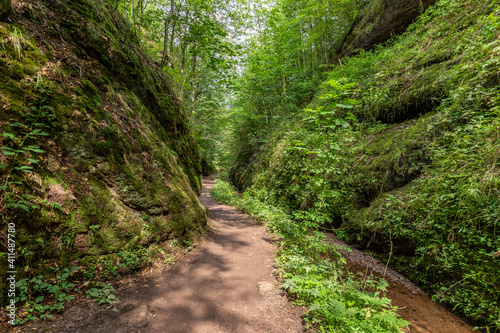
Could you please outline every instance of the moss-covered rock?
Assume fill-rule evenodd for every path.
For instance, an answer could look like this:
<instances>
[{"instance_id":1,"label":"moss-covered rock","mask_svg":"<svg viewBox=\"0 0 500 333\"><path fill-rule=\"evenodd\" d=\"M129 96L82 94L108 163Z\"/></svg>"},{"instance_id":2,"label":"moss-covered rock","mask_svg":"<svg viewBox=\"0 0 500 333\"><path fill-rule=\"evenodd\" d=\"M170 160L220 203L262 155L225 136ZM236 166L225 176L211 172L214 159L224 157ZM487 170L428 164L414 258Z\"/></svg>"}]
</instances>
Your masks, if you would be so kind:
<instances>
[{"instance_id":1,"label":"moss-covered rock","mask_svg":"<svg viewBox=\"0 0 500 333\"><path fill-rule=\"evenodd\" d=\"M197 196L201 189L201 168L199 155L181 103L174 97L167 77L144 51L129 23L102 0L57 0L48 2L17 3L13 19L17 24L0 23L0 123L4 132L19 136L23 135L16 122L42 128L48 135L26 140L26 144L39 146L41 150L17 157L17 164L33 165L34 172L31 176L16 171L11 175L20 184L9 187L10 197L1 195L0 212L9 216L16 222L18 234L18 267L30 267L25 273L19 269L19 278L54 264L67 265L77 259L83 262L94 262L96 258L125 250L136 251L173 238L187 238L199 233L206 223L206 213ZM15 195L27 194L34 205L27 211L9 206ZM16 142L2 135L0 146L14 146ZM0 164L11 163L13 158L1 154ZM3 181L7 178L8 168L1 167L0 172ZM36 126L27 113L37 113Z\"/></svg>"},{"instance_id":2,"label":"moss-covered rock","mask_svg":"<svg viewBox=\"0 0 500 333\"><path fill-rule=\"evenodd\" d=\"M344 57L351 56L361 50L371 50L377 45L385 42L394 36L403 33L406 29L423 11L436 2L436 0L413 0L409 1L397 0L376 0L362 3L362 8L351 28L344 40L341 48L337 55L339 59Z\"/></svg>"}]
</instances>

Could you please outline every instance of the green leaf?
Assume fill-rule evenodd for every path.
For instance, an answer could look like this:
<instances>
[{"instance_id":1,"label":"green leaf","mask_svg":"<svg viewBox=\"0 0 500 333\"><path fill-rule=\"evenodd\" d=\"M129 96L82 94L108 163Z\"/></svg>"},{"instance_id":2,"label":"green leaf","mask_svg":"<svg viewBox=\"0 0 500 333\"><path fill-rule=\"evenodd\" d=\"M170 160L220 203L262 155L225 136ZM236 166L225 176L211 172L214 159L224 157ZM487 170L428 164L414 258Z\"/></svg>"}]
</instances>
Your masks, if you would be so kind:
<instances>
[{"instance_id":1,"label":"green leaf","mask_svg":"<svg viewBox=\"0 0 500 333\"><path fill-rule=\"evenodd\" d=\"M42 302L44 298L44 296L40 296L36 298L35 302L38 303Z\"/></svg>"},{"instance_id":2,"label":"green leaf","mask_svg":"<svg viewBox=\"0 0 500 333\"><path fill-rule=\"evenodd\" d=\"M43 136L47 136L48 135L45 131L44 133L41 129L34 129L31 134L39 135Z\"/></svg>"},{"instance_id":3,"label":"green leaf","mask_svg":"<svg viewBox=\"0 0 500 333\"><path fill-rule=\"evenodd\" d=\"M16 206L17 206L17 207L22 209L26 211L29 211L29 208L27 206L20 204L16 205L13 206Z\"/></svg>"},{"instance_id":4,"label":"green leaf","mask_svg":"<svg viewBox=\"0 0 500 333\"><path fill-rule=\"evenodd\" d=\"M354 106L352 105L348 105L337 103L336 106L342 108L352 109Z\"/></svg>"},{"instance_id":5,"label":"green leaf","mask_svg":"<svg viewBox=\"0 0 500 333\"><path fill-rule=\"evenodd\" d=\"M27 128L28 126L18 122L14 122L9 125L12 127L22 127Z\"/></svg>"},{"instance_id":6,"label":"green leaf","mask_svg":"<svg viewBox=\"0 0 500 333\"><path fill-rule=\"evenodd\" d=\"M11 156L16 154L15 153L10 151L2 151L2 154L7 156Z\"/></svg>"},{"instance_id":7,"label":"green leaf","mask_svg":"<svg viewBox=\"0 0 500 333\"><path fill-rule=\"evenodd\" d=\"M17 167L14 169L21 170L32 170L33 168L33 167L25 165L21 165L23 166Z\"/></svg>"},{"instance_id":8,"label":"green leaf","mask_svg":"<svg viewBox=\"0 0 500 333\"><path fill-rule=\"evenodd\" d=\"M3 135L5 137L9 139L16 140L17 140L17 137L9 133L4 132Z\"/></svg>"},{"instance_id":9,"label":"green leaf","mask_svg":"<svg viewBox=\"0 0 500 333\"><path fill-rule=\"evenodd\" d=\"M29 146L22 149L30 151L37 153L44 153L44 151L38 148L40 147L36 146Z\"/></svg>"}]
</instances>

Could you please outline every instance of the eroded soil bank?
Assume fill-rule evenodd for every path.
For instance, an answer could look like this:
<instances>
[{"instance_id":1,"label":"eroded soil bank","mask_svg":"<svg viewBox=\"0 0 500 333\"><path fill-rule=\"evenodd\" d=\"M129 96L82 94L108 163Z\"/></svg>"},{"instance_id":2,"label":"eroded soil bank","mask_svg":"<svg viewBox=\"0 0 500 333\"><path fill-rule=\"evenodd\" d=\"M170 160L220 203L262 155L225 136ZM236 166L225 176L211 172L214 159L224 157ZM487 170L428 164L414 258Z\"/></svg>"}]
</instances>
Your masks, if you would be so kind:
<instances>
[{"instance_id":1,"label":"eroded soil bank","mask_svg":"<svg viewBox=\"0 0 500 333\"><path fill-rule=\"evenodd\" d=\"M351 248L352 252L341 251L341 254L347 259L347 263L352 272L360 272L365 276L372 275L378 277L385 277L389 284L387 296L392 300L392 305L397 306L399 310L397 311L400 316L411 323L410 329L404 332L419 333L459 333L474 332L473 327L449 311L441 305L435 302L419 288L406 278L400 274L392 270L378 260L367 254L350 246L335 238L334 234L328 234L333 243Z\"/></svg>"}]
</instances>

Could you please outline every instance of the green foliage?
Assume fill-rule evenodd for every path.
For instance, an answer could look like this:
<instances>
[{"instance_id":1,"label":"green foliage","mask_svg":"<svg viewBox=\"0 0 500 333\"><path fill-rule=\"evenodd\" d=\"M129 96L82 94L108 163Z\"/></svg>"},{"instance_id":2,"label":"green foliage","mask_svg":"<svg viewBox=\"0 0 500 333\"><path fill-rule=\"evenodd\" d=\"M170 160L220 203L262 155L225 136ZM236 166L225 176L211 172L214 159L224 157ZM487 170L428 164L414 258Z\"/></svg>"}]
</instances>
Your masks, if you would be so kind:
<instances>
[{"instance_id":1,"label":"green foliage","mask_svg":"<svg viewBox=\"0 0 500 333\"><path fill-rule=\"evenodd\" d=\"M351 98L356 91L354 83L342 83L332 79L325 82L324 85L327 91L325 94L319 97L323 102L314 109L306 108L304 111L309 114L304 120L306 127L312 130L319 131L327 134L336 131L338 127L348 128L350 125L349 121L355 121L356 119L353 114L348 111L353 109L358 102Z\"/></svg>"},{"instance_id":2,"label":"green foliage","mask_svg":"<svg viewBox=\"0 0 500 333\"><path fill-rule=\"evenodd\" d=\"M296 218L293 219L281 209L263 203L252 196L251 192L245 192L240 197L228 183L217 181L210 194L218 200L233 205L261 221L265 222L268 229L284 238L276 263L283 281L283 288L295 296L295 304L308 307L305 319L308 328L316 328L323 332L398 332L409 324L396 315L395 308L390 305L390 300L383 295L388 285L384 280L369 279L361 281L345 270L345 261L334 246L327 243L326 235L316 230L323 219L299 211L295 212Z\"/></svg>"},{"instance_id":3,"label":"green foliage","mask_svg":"<svg viewBox=\"0 0 500 333\"><path fill-rule=\"evenodd\" d=\"M120 263L120 267L126 267L130 270L132 271L136 271L140 269L141 267L141 258L140 253L126 251L122 251L118 253L118 255L123 261L124 262Z\"/></svg>"},{"instance_id":4,"label":"green foliage","mask_svg":"<svg viewBox=\"0 0 500 333\"><path fill-rule=\"evenodd\" d=\"M328 262L314 263L302 250L292 247L281 251L278 264L284 272L284 289L293 294L297 297L296 304L310 307L305 319L307 326L318 324L321 332L398 332L409 323L399 318L395 312L395 308L390 305L391 301L383 295L388 285L384 280L369 279L361 282L355 279L342 277L340 269ZM363 290L366 288L375 292L370 292Z\"/></svg>"},{"instance_id":5,"label":"green foliage","mask_svg":"<svg viewBox=\"0 0 500 333\"><path fill-rule=\"evenodd\" d=\"M248 186L252 180L251 175L256 157L252 154L263 152L263 147L271 143L275 134L291 132L290 125L302 118L301 110L310 102L324 78L325 67L331 60L334 52L340 45L351 25L356 12L358 3L354 1L294 1L282 0L257 10L254 24L258 27L258 31L248 43L244 69L241 76L236 82L231 106L233 129L226 141L231 153L228 157L233 159L230 174L232 180L239 187Z\"/></svg>"},{"instance_id":6,"label":"green foliage","mask_svg":"<svg viewBox=\"0 0 500 333\"><path fill-rule=\"evenodd\" d=\"M155 251L144 248L140 248L136 250L124 250L120 251L115 254L97 256L97 258L91 258L83 270L83 276L85 280L93 281L98 280L111 280L122 277L124 275L136 272L153 259L156 255Z\"/></svg>"},{"instance_id":7,"label":"green foliage","mask_svg":"<svg viewBox=\"0 0 500 333\"><path fill-rule=\"evenodd\" d=\"M62 269L56 268L52 268L54 275L53 283L45 282L42 275L37 275L31 278L24 278L15 283L18 291L18 295L15 300L17 304L22 304L22 310L25 312L16 320L16 324L22 324L28 321L39 319L49 319L53 317L53 313L57 313L64 309L64 302L74 298L69 293L79 290L74 283L70 281L72 277L79 269L77 266L70 269L66 268Z\"/></svg>"},{"instance_id":8,"label":"green foliage","mask_svg":"<svg viewBox=\"0 0 500 333\"><path fill-rule=\"evenodd\" d=\"M112 285L101 282L97 282L96 286L86 291L85 293L88 298L94 299L96 303L100 305L105 304L113 304L119 302L119 301L113 293L114 289Z\"/></svg>"},{"instance_id":9,"label":"green foliage","mask_svg":"<svg viewBox=\"0 0 500 333\"><path fill-rule=\"evenodd\" d=\"M498 151L500 115L499 110L500 97L498 73L500 8L496 2L482 1L442 0L430 8L403 34L369 52L363 51L331 68L324 76L322 85L316 83L306 101L288 96L305 96L297 89L301 74L287 76L275 73L287 69L288 62L280 51L287 50L274 40L265 45L267 54L260 54L258 47L250 54L233 107L236 123L227 142L236 158L229 172L233 183L263 202L290 210L294 221L310 229L335 229L338 236L363 248L368 246L386 260L391 242L395 246L391 265L450 308L489 330L498 329L499 276L500 262L491 256L500 248L498 233L498 213L500 205ZM259 36L261 42L277 34L276 21L265 22L268 35ZM248 200L244 193L240 200Z\"/></svg>"},{"instance_id":10,"label":"green foliage","mask_svg":"<svg viewBox=\"0 0 500 333\"><path fill-rule=\"evenodd\" d=\"M228 94L234 78L238 59L241 55L241 44L237 41L243 33L242 29L247 25L248 5L246 1L235 0L230 2L217 0L204 1L194 0L155 0L153 1L141 1L117 2L116 6L128 19L137 35L148 52L157 62L170 79L174 95L182 102L183 108L189 118L192 131L201 154L203 173L208 174L215 172L216 165L225 160L225 156L221 156L221 134L225 130L221 120L223 112L224 94Z\"/></svg>"},{"instance_id":11,"label":"green foliage","mask_svg":"<svg viewBox=\"0 0 500 333\"><path fill-rule=\"evenodd\" d=\"M22 211L29 213L31 210L39 208L38 204L43 202L38 199L24 190L28 179L27 174L33 174L34 168L43 158L39 155L45 153L39 146L39 141L41 137L45 137L50 135L45 131L51 127L47 124L53 116L50 106L46 105L47 95L51 92L43 87L42 82L38 82L34 88L36 91L36 100L33 106L27 107L23 116L24 123L12 121L3 133L3 144L5 145L0 148L4 157L0 166L2 184L0 186L2 192L0 204L2 211L9 211L10 213Z\"/></svg>"}]
</instances>

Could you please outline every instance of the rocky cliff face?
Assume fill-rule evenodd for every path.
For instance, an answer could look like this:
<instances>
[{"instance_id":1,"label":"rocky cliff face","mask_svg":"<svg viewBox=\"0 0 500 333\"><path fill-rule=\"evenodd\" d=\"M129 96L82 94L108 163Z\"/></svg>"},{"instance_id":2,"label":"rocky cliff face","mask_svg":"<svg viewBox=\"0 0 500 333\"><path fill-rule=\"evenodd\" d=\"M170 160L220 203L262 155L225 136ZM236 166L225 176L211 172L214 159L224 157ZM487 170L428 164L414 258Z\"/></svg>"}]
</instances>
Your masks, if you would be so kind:
<instances>
[{"instance_id":1,"label":"rocky cliff face","mask_svg":"<svg viewBox=\"0 0 500 333\"><path fill-rule=\"evenodd\" d=\"M430 6L436 2L436 0L374 0L365 4L353 25L350 31L347 35L337 56L337 59L353 55L359 50L371 50L378 44L383 43L391 38L404 32L409 25L424 11Z\"/></svg>"},{"instance_id":2,"label":"rocky cliff face","mask_svg":"<svg viewBox=\"0 0 500 333\"><path fill-rule=\"evenodd\" d=\"M14 156L7 152L0 156L2 182L11 184L3 189L0 204L1 214L17 224L18 264L23 267L46 267L58 263L66 263L79 257L82 263L90 263L120 251L138 249L173 238L187 238L206 223L206 214L197 197L201 187L200 159L181 104L174 96L167 77L144 51L131 25L112 7L100 0L62 0L34 2L17 0L13 2L14 12L11 16L12 24L0 22L0 119L3 135L0 139L0 146L26 151ZM25 135L36 131L44 135Z\"/></svg>"}]
</instances>

